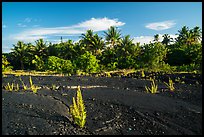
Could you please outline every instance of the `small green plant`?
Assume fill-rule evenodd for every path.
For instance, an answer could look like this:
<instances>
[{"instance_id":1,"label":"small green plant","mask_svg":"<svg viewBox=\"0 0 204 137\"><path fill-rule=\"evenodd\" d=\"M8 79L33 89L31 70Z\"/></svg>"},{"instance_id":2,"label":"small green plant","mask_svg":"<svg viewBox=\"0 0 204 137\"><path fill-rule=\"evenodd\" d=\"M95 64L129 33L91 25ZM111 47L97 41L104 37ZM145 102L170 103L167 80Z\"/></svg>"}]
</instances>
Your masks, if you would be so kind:
<instances>
[{"instance_id":1,"label":"small green plant","mask_svg":"<svg viewBox=\"0 0 204 137\"><path fill-rule=\"evenodd\" d=\"M181 81L180 77L177 77L175 80L176 82L181 83Z\"/></svg>"},{"instance_id":2,"label":"small green plant","mask_svg":"<svg viewBox=\"0 0 204 137\"><path fill-rule=\"evenodd\" d=\"M7 85L4 86L6 90L13 91L14 89L14 84L12 82L11 86L8 82Z\"/></svg>"},{"instance_id":3,"label":"small green plant","mask_svg":"<svg viewBox=\"0 0 204 137\"><path fill-rule=\"evenodd\" d=\"M24 91L25 90L29 89L28 88L24 83L21 78L20 76L20 80L22 83Z\"/></svg>"},{"instance_id":4,"label":"small green plant","mask_svg":"<svg viewBox=\"0 0 204 137\"><path fill-rule=\"evenodd\" d=\"M30 83L30 89L34 92L32 93L37 93L37 91L39 88L39 87L33 84L31 76L30 77L29 81Z\"/></svg>"},{"instance_id":5,"label":"small green plant","mask_svg":"<svg viewBox=\"0 0 204 137\"><path fill-rule=\"evenodd\" d=\"M141 73L141 77L144 78L145 77L144 70L142 70Z\"/></svg>"},{"instance_id":6,"label":"small green plant","mask_svg":"<svg viewBox=\"0 0 204 137\"><path fill-rule=\"evenodd\" d=\"M51 86L52 90L56 90L57 89L55 84L52 84L52 88Z\"/></svg>"},{"instance_id":7,"label":"small green plant","mask_svg":"<svg viewBox=\"0 0 204 137\"><path fill-rule=\"evenodd\" d=\"M72 115L74 123L80 127L81 128L83 128L85 124L86 120L86 115L85 106L83 102L82 94L81 93L80 86L78 86L77 94L76 96L76 100L74 96L73 98L73 103L70 107L70 112Z\"/></svg>"},{"instance_id":8,"label":"small green plant","mask_svg":"<svg viewBox=\"0 0 204 137\"><path fill-rule=\"evenodd\" d=\"M163 83L171 90L169 91L174 91L175 89L173 85L174 84L172 80L169 78L169 84L165 82Z\"/></svg>"},{"instance_id":9,"label":"small green plant","mask_svg":"<svg viewBox=\"0 0 204 137\"><path fill-rule=\"evenodd\" d=\"M145 86L145 88L148 94L149 93L154 93L152 94L157 93L158 86L155 84L155 80L151 78L150 77L151 82L152 80L151 87L149 87Z\"/></svg>"},{"instance_id":10,"label":"small green plant","mask_svg":"<svg viewBox=\"0 0 204 137\"><path fill-rule=\"evenodd\" d=\"M7 77L7 75L3 74L2 73L3 78Z\"/></svg>"},{"instance_id":11,"label":"small green plant","mask_svg":"<svg viewBox=\"0 0 204 137\"><path fill-rule=\"evenodd\" d=\"M19 85L17 83L16 88L15 92L16 91L20 90L19 89Z\"/></svg>"},{"instance_id":12,"label":"small green plant","mask_svg":"<svg viewBox=\"0 0 204 137\"><path fill-rule=\"evenodd\" d=\"M5 89L9 91L18 91L19 89L19 85L17 83L16 87L14 83L11 84L7 83L8 84L4 86Z\"/></svg>"}]
</instances>

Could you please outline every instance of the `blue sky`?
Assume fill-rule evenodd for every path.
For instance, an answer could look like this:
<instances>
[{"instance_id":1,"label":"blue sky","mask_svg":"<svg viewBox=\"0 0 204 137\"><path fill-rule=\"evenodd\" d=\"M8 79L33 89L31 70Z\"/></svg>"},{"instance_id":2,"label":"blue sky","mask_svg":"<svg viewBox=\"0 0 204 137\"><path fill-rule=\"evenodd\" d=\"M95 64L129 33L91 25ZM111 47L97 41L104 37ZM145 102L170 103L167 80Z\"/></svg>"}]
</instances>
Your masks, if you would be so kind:
<instances>
[{"instance_id":1,"label":"blue sky","mask_svg":"<svg viewBox=\"0 0 204 137\"><path fill-rule=\"evenodd\" d=\"M147 43L152 40L155 34L160 34L160 36L166 33L173 37L177 37L174 35L185 25L191 28L198 26L202 29L202 2L2 2L2 52L10 52L10 50L17 41L21 40L25 42L29 42L34 43L35 40L42 38L53 43L59 42L62 35L63 40L71 39L77 41L82 33L85 33L87 29L91 29L96 33L103 37L103 32L107 30L111 26L117 26L121 31L122 35L130 34L131 38L133 38L135 42Z\"/></svg>"}]
</instances>

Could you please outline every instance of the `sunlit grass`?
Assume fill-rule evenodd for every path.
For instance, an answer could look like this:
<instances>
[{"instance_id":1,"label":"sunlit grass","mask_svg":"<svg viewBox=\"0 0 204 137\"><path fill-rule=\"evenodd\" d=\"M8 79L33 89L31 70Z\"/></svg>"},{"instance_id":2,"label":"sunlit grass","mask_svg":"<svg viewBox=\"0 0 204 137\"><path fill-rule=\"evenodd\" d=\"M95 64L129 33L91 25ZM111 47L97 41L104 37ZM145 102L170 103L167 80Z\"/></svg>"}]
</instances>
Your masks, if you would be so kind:
<instances>
[{"instance_id":1,"label":"sunlit grass","mask_svg":"<svg viewBox=\"0 0 204 137\"><path fill-rule=\"evenodd\" d=\"M168 87L170 91L174 91L175 89L173 81L169 78L169 83L164 82L164 84Z\"/></svg>"},{"instance_id":2,"label":"sunlit grass","mask_svg":"<svg viewBox=\"0 0 204 137\"><path fill-rule=\"evenodd\" d=\"M5 90L12 91L18 91L19 90L19 86L20 85L16 84L16 87L14 83L10 84L11 83L6 83L8 84L4 86Z\"/></svg>"},{"instance_id":3,"label":"sunlit grass","mask_svg":"<svg viewBox=\"0 0 204 137\"><path fill-rule=\"evenodd\" d=\"M151 86L149 87L145 86L146 92L149 93L153 93L151 94L157 93L158 85L155 84L155 80L151 78L150 77L151 82Z\"/></svg>"}]
</instances>

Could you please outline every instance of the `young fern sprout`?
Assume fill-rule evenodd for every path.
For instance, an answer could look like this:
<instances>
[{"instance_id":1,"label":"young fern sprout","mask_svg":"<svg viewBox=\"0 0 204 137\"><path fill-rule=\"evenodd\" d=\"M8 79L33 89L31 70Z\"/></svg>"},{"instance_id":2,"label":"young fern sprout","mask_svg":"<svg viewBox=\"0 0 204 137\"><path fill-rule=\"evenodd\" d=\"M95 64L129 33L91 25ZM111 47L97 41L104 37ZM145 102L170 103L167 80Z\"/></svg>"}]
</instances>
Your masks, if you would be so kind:
<instances>
[{"instance_id":1,"label":"young fern sprout","mask_svg":"<svg viewBox=\"0 0 204 137\"><path fill-rule=\"evenodd\" d=\"M144 86L146 87L145 88L148 94L149 93L154 93L152 94L157 93L158 86L155 84L155 80L150 78L151 82L152 80L151 87Z\"/></svg>"},{"instance_id":2,"label":"young fern sprout","mask_svg":"<svg viewBox=\"0 0 204 137\"><path fill-rule=\"evenodd\" d=\"M170 91L174 91L175 89L173 85L174 84L172 80L169 78L169 84L165 82L164 83L169 89Z\"/></svg>"},{"instance_id":3,"label":"young fern sprout","mask_svg":"<svg viewBox=\"0 0 204 137\"><path fill-rule=\"evenodd\" d=\"M141 73L141 77L144 78L145 77L144 70L142 70Z\"/></svg>"},{"instance_id":4,"label":"young fern sprout","mask_svg":"<svg viewBox=\"0 0 204 137\"><path fill-rule=\"evenodd\" d=\"M37 91L39 88L40 87L36 86L33 84L31 76L30 77L29 81L30 83L30 89L34 92L32 93L37 93Z\"/></svg>"},{"instance_id":5,"label":"young fern sprout","mask_svg":"<svg viewBox=\"0 0 204 137\"><path fill-rule=\"evenodd\" d=\"M19 90L19 86L18 83L15 87L14 83L11 84L11 86L8 82L7 85L4 86L6 90L10 91L14 91L12 90L17 91Z\"/></svg>"},{"instance_id":6,"label":"young fern sprout","mask_svg":"<svg viewBox=\"0 0 204 137\"><path fill-rule=\"evenodd\" d=\"M16 88L15 92L16 91L20 90L19 89L19 85L17 83Z\"/></svg>"},{"instance_id":7,"label":"young fern sprout","mask_svg":"<svg viewBox=\"0 0 204 137\"><path fill-rule=\"evenodd\" d=\"M20 76L20 80L22 83L24 91L25 90L29 89L28 88L24 83L21 78Z\"/></svg>"},{"instance_id":8,"label":"young fern sprout","mask_svg":"<svg viewBox=\"0 0 204 137\"><path fill-rule=\"evenodd\" d=\"M11 86L8 82L7 85L4 86L6 90L11 91L13 91L13 82Z\"/></svg>"},{"instance_id":9,"label":"young fern sprout","mask_svg":"<svg viewBox=\"0 0 204 137\"><path fill-rule=\"evenodd\" d=\"M77 98L73 97L73 103L70 107L70 112L72 115L74 123L80 127L81 128L83 128L85 124L86 120L86 114L85 107L82 96L80 88L80 86L78 86L78 88L76 97Z\"/></svg>"}]
</instances>

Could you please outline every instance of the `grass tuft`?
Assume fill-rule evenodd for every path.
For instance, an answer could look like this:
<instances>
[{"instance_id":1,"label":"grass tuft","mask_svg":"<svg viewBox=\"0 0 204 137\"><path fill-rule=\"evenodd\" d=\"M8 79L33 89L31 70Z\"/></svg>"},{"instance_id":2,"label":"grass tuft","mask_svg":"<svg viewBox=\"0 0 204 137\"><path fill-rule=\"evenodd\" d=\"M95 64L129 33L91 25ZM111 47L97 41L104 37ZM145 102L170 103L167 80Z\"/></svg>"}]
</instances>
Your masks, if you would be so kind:
<instances>
[{"instance_id":1,"label":"grass tuft","mask_svg":"<svg viewBox=\"0 0 204 137\"><path fill-rule=\"evenodd\" d=\"M169 84L165 82L164 83L169 89L170 91L174 91L175 89L173 84L174 84L172 80L169 78Z\"/></svg>"},{"instance_id":2,"label":"grass tuft","mask_svg":"<svg viewBox=\"0 0 204 137\"><path fill-rule=\"evenodd\" d=\"M157 93L158 85L155 84L155 80L151 78L150 77L151 82L152 80L151 87L149 87L145 86L145 88L148 94L149 93L153 93L151 94Z\"/></svg>"},{"instance_id":3,"label":"grass tuft","mask_svg":"<svg viewBox=\"0 0 204 137\"><path fill-rule=\"evenodd\" d=\"M39 88L39 87L33 84L31 76L30 77L29 81L30 83L30 89L34 92L32 93L37 93L37 91Z\"/></svg>"},{"instance_id":4,"label":"grass tuft","mask_svg":"<svg viewBox=\"0 0 204 137\"><path fill-rule=\"evenodd\" d=\"M8 84L4 86L5 90L12 91L18 91L19 89L19 85L17 83L16 87L14 83L11 83L13 84L7 83Z\"/></svg>"}]
</instances>

